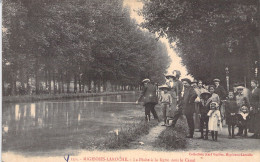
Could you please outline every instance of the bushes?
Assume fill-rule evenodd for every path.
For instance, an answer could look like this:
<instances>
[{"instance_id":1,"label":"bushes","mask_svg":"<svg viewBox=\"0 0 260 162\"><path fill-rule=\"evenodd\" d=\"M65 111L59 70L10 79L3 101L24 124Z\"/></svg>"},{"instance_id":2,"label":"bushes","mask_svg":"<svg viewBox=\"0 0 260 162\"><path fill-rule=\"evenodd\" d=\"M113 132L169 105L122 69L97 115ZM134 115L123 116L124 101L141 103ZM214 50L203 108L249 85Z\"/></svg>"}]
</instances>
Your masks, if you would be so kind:
<instances>
[{"instance_id":1,"label":"bushes","mask_svg":"<svg viewBox=\"0 0 260 162\"><path fill-rule=\"evenodd\" d=\"M183 118L182 118L180 119L179 119L177 124L176 124L175 128L171 127L167 127L164 131L162 131L155 143L155 146L159 147L163 147L167 149L181 149L186 147L186 144L187 142L185 137L187 133L187 126L185 123Z\"/></svg>"}]
</instances>

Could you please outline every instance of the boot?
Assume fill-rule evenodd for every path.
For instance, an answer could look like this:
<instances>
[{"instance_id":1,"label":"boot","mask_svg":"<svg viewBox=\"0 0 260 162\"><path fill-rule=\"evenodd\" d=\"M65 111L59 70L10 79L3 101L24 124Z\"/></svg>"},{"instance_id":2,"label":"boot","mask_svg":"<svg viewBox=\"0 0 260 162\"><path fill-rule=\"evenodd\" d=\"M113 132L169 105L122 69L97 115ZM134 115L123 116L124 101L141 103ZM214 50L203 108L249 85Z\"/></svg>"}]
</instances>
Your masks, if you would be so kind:
<instances>
[{"instance_id":1,"label":"boot","mask_svg":"<svg viewBox=\"0 0 260 162\"><path fill-rule=\"evenodd\" d=\"M244 132L244 137L247 137L247 129L245 129Z\"/></svg>"},{"instance_id":2,"label":"boot","mask_svg":"<svg viewBox=\"0 0 260 162\"><path fill-rule=\"evenodd\" d=\"M215 141L217 141L218 131L215 131Z\"/></svg>"},{"instance_id":3,"label":"boot","mask_svg":"<svg viewBox=\"0 0 260 162\"><path fill-rule=\"evenodd\" d=\"M215 140L214 137L214 131L211 131L212 138L213 142Z\"/></svg>"},{"instance_id":4,"label":"boot","mask_svg":"<svg viewBox=\"0 0 260 162\"><path fill-rule=\"evenodd\" d=\"M234 128L230 125L228 125L228 128L229 138L233 137L232 136L231 131L231 127Z\"/></svg>"},{"instance_id":5,"label":"boot","mask_svg":"<svg viewBox=\"0 0 260 162\"><path fill-rule=\"evenodd\" d=\"M206 130L206 133L204 139L207 140L208 140L208 130Z\"/></svg>"},{"instance_id":6,"label":"boot","mask_svg":"<svg viewBox=\"0 0 260 162\"><path fill-rule=\"evenodd\" d=\"M204 138L203 133L203 129L201 132L201 136L197 139L203 139Z\"/></svg>"},{"instance_id":7,"label":"boot","mask_svg":"<svg viewBox=\"0 0 260 162\"><path fill-rule=\"evenodd\" d=\"M232 128L232 138L235 138L234 129L234 125Z\"/></svg>"}]
</instances>

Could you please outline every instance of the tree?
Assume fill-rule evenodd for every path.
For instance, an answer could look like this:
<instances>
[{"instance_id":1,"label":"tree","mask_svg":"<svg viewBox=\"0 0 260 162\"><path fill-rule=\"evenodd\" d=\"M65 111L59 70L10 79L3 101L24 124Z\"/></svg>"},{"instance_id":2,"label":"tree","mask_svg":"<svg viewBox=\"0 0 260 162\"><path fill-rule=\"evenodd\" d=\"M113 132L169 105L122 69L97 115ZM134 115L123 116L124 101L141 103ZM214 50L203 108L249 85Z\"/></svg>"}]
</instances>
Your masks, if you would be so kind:
<instances>
[{"instance_id":1,"label":"tree","mask_svg":"<svg viewBox=\"0 0 260 162\"><path fill-rule=\"evenodd\" d=\"M225 67L229 66L232 81L243 81L246 75L248 79L253 77L252 68L253 62L256 57L255 52L257 50L256 45L253 39L256 33L256 12L257 14L256 0L243 1L237 0L228 1L224 0L215 1L207 0L163 0L157 1L152 0L148 1L144 1L144 7L140 12L144 17L145 20L142 26L152 32L157 33L161 36L165 36L169 39L170 43L175 43L175 49L181 57L189 73L198 79L202 79L210 84L213 78L218 77L222 80L225 80Z\"/></svg>"}]
</instances>

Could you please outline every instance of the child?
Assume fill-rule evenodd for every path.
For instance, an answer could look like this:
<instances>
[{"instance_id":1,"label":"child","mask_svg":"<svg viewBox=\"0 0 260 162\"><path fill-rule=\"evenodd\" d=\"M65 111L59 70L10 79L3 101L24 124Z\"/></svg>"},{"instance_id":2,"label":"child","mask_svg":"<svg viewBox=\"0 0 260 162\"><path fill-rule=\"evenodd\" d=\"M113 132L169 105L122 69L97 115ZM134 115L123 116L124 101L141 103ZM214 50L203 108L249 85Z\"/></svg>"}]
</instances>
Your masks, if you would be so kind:
<instances>
[{"instance_id":1,"label":"child","mask_svg":"<svg viewBox=\"0 0 260 162\"><path fill-rule=\"evenodd\" d=\"M221 115L219 110L219 106L217 102L212 102L210 105L210 111L208 113L209 119L208 126L208 130L211 131L212 136L212 140L215 141L217 141L218 131L221 131L222 127L221 122Z\"/></svg>"},{"instance_id":2,"label":"child","mask_svg":"<svg viewBox=\"0 0 260 162\"><path fill-rule=\"evenodd\" d=\"M166 123L167 119L167 114L166 114L169 110L170 105L171 107L172 102L172 98L170 94L169 92L168 94L169 87L166 85L162 85L164 86L160 86L159 89L163 91L163 93L161 93L161 95L159 99L159 101L162 105L162 110L164 122L165 123L161 126L167 126L165 125L169 123Z\"/></svg>"},{"instance_id":3,"label":"child","mask_svg":"<svg viewBox=\"0 0 260 162\"><path fill-rule=\"evenodd\" d=\"M228 95L228 99L226 103L226 111L225 109L226 122L228 126L229 138L235 138L234 131L235 126L237 122L237 118L236 114L237 114L239 110L239 106L237 104L236 100L234 96L234 92L230 91Z\"/></svg>"},{"instance_id":4,"label":"child","mask_svg":"<svg viewBox=\"0 0 260 162\"><path fill-rule=\"evenodd\" d=\"M240 127L242 133L242 135L244 131L244 137L247 137L247 122L249 118L249 111L247 106L245 105L243 105L241 109L241 112L237 115L238 117L238 123Z\"/></svg>"},{"instance_id":5,"label":"child","mask_svg":"<svg viewBox=\"0 0 260 162\"><path fill-rule=\"evenodd\" d=\"M209 92L206 92L202 93L200 97L201 97L201 102L199 104L199 111L200 123L200 127L201 137L198 139L203 139L207 140L208 138L208 123L209 119L208 115L207 115L210 109L210 104L211 103L207 104L208 99L212 96L211 95ZM205 125L206 129L206 133L204 137L203 135L203 129Z\"/></svg>"}]
</instances>

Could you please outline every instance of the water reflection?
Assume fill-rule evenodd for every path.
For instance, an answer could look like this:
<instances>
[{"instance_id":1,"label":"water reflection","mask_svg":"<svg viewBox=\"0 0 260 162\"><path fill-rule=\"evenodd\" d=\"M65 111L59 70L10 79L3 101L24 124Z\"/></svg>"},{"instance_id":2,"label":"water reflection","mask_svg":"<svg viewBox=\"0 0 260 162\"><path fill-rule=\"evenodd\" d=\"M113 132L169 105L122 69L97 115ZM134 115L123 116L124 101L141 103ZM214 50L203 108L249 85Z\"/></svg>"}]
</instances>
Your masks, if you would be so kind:
<instances>
[{"instance_id":1,"label":"water reflection","mask_svg":"<svg viewBox=\"0 0 260 162\"><path fill-rule=\"evenodd\" d=\"M120 95L88 98L84 100L72 100L64 102L42 102L32 103L10 104L3 104L3 124L2 128L3 132L3 150L13 150L20 149L27 150L48 149L57 148L58 146L63 147L67 141L71 141L70 146L79 146L75 143L75 139L85 136L94 137L100 134L105 134L112 130L118 129L125 120L132 120L136 115L140 115L141 109L132 104L120 104L112 103L108 104L103 101L129 102L133 102L137 99L134 94L129 95ZM100 101L99 103L77 102L78 101L91 101L89 100Z\"/></svg>"}]
</instances>

